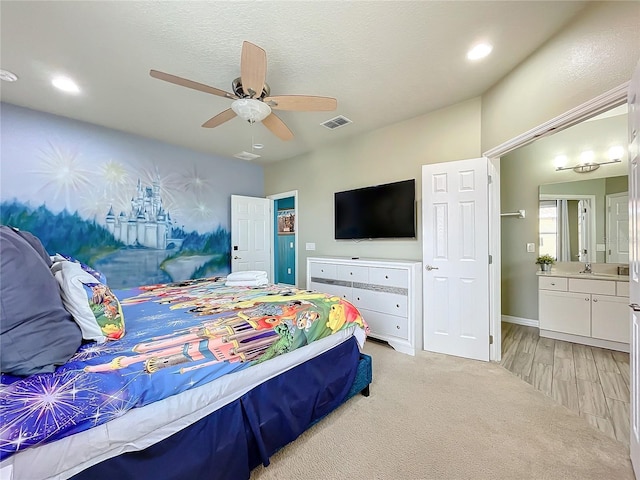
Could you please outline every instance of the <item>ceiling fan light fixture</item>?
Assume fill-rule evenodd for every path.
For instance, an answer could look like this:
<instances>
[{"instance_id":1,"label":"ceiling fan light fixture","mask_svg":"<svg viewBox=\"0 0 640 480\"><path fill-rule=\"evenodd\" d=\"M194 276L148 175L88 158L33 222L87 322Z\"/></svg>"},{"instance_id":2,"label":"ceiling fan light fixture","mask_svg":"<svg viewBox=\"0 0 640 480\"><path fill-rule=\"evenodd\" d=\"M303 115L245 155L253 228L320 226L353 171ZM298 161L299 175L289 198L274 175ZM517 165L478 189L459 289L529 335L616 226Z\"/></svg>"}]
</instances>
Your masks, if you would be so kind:
<instances>
[{"instance_id":1,"label":"ceiling fan light fixture","mask_svg":"<svg viewBox=\"0 0 640 480\"><path fill-rule=\"evenodd\" d=\"M234 101L231 105L231 109L235 112L237 116L250 123L260 122L266 118L267 116L271 114L271 108L265 103L259 100L248 98L242 98Z\"/></svg>"}]
</instances>

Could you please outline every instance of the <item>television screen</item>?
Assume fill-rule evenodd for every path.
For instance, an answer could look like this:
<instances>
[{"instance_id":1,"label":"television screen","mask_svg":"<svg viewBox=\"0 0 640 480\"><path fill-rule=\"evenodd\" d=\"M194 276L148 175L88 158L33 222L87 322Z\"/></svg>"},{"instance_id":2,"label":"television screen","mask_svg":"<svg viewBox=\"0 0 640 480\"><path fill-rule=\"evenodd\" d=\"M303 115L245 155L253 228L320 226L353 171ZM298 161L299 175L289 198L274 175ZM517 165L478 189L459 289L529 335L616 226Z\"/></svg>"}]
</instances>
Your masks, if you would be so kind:
<instances>
[{"instance_id":1,"label":"television screen","mask_svg":"<svg viewBox=\"0 0 640 480\"><path fill-rule=\"evenodd\" d=\"M409 238L415 238L415 179L403 181L335 193L335 239Z\"/></svg>"}]
</instances>

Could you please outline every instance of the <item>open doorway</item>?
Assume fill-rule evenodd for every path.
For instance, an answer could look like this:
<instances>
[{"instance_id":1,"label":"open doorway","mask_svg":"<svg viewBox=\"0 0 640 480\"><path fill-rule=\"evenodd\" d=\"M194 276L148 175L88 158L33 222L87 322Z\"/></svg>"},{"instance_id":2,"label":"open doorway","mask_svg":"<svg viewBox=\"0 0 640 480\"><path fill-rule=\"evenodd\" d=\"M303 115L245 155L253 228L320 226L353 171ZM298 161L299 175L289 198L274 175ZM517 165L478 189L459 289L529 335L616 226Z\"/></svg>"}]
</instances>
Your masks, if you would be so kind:
<instances>
[{"instance_id":1,"label":"open doorway","mask_svg":"<svg viewBox=\"0 0 640 480\"><path fill-rule=\"evenodd\" d=\"M290 285L297 285L298 260L297 249L298 227L297 202L297 191L292 191L268 196L273 202L273 239L272 270L274 273L274 283L278 283Z\"/></svg>"},{"instance_id":2,"label":"open doorway","mask_svg":"<svg viewBox=\"0 0 640 480\"><path fill-rule=\"evenodd\" d=\"M617 276L619 266L629 265L617 251L628 252L628 238L623 235L623 229L610 224L615 217L607 207L616 205L615 198L624 198L628 189L628 159L610 163L612 148L626 145L628 132L626 109L617 107L626 101L626 86L621 86L616 95L607 94L555 120L522 138L519 145L515 139L498 154L488 154L493 158L500 157L500 203L502 212L526 211L524 218L506 216L501 219L500 269L501 325L492 324L500 346L498 356L503 366L558 402L582 416L596 428L626 444L629 438L629 356L624 351L625 337L611 337L612 326L608 323L603 331L597 323L600 315L609 320L618 316L624 336L628 311L623 278ZM555 276L539 273L536 260L544 252L557 259ZM593 152L593 161L603 164L591 170L581 167L589 155L583 152ZM587 289L596 285L609 290L607 295ZM616 240L612 231L623 236Z\"/></svg>"}]
</instances>

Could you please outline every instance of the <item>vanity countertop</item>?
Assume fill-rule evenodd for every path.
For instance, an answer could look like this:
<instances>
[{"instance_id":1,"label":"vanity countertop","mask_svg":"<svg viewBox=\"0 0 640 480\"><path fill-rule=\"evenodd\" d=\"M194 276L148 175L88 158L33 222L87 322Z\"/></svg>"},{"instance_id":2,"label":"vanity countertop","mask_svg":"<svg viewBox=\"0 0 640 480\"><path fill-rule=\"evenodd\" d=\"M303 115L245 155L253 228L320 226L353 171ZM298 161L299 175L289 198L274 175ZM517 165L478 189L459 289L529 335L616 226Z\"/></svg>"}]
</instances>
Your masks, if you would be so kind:
<instances>
[{"instance_id":1,"label":"vanity countertop","mask_svg":"<svg viewBox=\"0 0 640 480\"><path fill-rule=\"evenodd\" d=\"M629 275L621 275L605 273L597 273L599 272L591 273L565 272L553 270L549 272L538 271L536 275L540 276L559 277L584 279L595 280L616 281L629 282Z\"/></svg>"}]
</instances>

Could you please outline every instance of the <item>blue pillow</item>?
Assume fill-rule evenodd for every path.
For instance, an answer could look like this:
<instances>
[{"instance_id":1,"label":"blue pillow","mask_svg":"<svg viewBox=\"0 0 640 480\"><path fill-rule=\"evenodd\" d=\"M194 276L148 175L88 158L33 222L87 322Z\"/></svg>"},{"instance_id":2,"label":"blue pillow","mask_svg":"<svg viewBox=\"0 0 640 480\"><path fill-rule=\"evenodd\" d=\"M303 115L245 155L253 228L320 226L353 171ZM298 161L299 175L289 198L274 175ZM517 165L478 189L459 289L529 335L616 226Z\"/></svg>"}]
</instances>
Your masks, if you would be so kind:
<instances>
[{"instance_id":1,"label":"blue pillow","mask_svg":"<svg viewBox=\"0 0 640 480\"><path fill-rule=\"evenodd\" d=\"M82 337L80 328L65 309L62 302L58 285L45 260L22 235L7 226L0 226L0 310L0 370L4 373L23 376L46 372L53 372L57 366L66 363L81 345Z\"/></svg>"}]
</instances>

